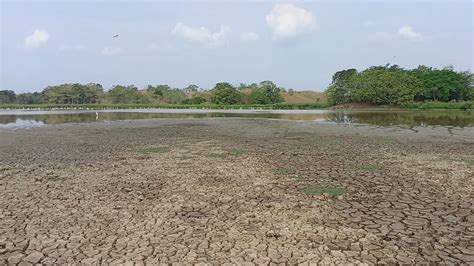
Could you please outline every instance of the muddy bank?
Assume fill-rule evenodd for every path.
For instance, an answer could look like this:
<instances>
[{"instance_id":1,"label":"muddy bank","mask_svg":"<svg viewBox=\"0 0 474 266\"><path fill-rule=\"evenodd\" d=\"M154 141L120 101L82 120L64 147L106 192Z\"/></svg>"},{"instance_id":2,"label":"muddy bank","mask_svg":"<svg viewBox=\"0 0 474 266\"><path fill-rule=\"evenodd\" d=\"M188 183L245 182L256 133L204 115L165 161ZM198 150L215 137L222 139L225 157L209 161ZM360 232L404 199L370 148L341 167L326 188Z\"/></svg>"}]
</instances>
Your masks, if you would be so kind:
<instances>
[{"instance_id":1,"label":"muddy bank","mask_svg":"<svg viewBox=\"0 0 474 266\"><path fill-rule=\"evenodd\" d=\"M0 263L74 263L177 262L236 263L251 262L256 264L317 262L322 263L388 263L392 262L411 263L474 263L474 188L474 131L470 128L406 128L324 124L256 119L171 119L56 125L0 132L0 185L3 191L0 195Z\"/></svg>"}]
</instances>

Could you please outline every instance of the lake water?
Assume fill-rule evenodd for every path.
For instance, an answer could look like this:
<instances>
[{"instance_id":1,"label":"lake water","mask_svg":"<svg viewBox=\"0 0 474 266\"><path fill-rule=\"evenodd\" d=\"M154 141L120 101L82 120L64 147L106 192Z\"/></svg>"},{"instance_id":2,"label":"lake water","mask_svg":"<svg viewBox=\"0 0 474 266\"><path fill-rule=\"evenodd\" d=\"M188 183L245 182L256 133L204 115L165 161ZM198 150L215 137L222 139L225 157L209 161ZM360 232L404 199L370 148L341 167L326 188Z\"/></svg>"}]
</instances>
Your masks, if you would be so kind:
<instances>
[{"instance_id":1,"label":"lake water","mask_svg":"<svg viewBox=\"0 0 474 266\"><path fill-rule=\"evenodd\" d=\"M309 121L316 123L345 123L366 124L384 126L403 126L408 127L427 126L474 127L474 111L449 110L441 111L435 110L423 111L401 110L286 110L226 110L182 109L131 109L126 110L110 110L92 111L75 111L71 110L57 111L4 110L0 110L0 129L7 129L28 128L40 126L47 124L76 123L97 122L142 119L185 118L198 118L231 117L279 119Z\"/></svg>"}]
</instances>

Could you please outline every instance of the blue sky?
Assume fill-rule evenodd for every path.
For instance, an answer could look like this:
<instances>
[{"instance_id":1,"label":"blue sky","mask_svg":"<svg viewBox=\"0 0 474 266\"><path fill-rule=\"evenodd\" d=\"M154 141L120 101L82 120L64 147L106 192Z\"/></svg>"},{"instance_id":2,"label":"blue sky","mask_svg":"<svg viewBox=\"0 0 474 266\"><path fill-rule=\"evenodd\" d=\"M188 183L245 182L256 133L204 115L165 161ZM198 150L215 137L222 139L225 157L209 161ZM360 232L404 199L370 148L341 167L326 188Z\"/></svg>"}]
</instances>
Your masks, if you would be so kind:
<instances>
[{"instance_id":1,"label":"blue sky","mask_svg":"<svg viewBox=\"0 0 474 266\"><path fill-rule=\"evenodd\" d=\"M122 1L1 1L1 50L0 89L11 89L17 92L38 91L49 85L76 82L84 83L93 82L100 83L107 89L116 84L143 86L150 84L168 84L174 87L184 87L192 83L206 89L223 80L235 84L272 80L278 85L299 90L324 90L335 71L353 67L360 70L369 66L393 63L409 68L422 64L438 67L452 65L459 70L473 70L473 5L471 1L249 1L144 1L140 2ZM111 37L119 33L118 39Z\"/></svg>"}]
</instances>

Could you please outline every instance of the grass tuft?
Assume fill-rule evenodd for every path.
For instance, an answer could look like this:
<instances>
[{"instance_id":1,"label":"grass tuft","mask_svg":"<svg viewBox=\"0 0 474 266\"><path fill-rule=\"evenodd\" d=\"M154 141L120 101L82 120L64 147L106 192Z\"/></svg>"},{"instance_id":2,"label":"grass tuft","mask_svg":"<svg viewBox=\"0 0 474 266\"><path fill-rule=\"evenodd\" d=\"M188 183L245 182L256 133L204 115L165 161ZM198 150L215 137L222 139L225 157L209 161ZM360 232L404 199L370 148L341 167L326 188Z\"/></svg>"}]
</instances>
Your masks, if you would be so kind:
<instances>
[{"instance_id":1,"label":"grass tuft","mask_svg":"<svg viewBox=\"0 0 474 266\"><path fill-rule=\"evenodd\" d=\"M139 150L140 153L148 154L149 153L164 153L169 151L170 149L169 147L165 146L162 146L158 147L150 147L144 148Z\"/></svg>"},{"instance_id":2,"label":"grass tuft","mask_svg":"<svg viewBox=\"0 0 474 266\"><path fill-rule=\"evenodd\" d=\"M235 156L243 156L241 155L245 154L245 150L244 150L240 148L233 148L229 151L230 155Z\"/></svg>"},{"instance_id":3,"label":"grass tuft","mask_svg":"<svg viewBox=\"0 0 474 266\"><path fill-rule=\"evenodd\" d=\"M373 171L378 170L383 168L383 165L381 164L363 164L356 167L360 170L371 171Z\"/></svg>"},{"instance_id":4,"label":"grass tuft","mask_svg":"<svg viewBox=\"0 0 474 266\"><path fill-rule=\"evenodd\" d=\"M283 167L280 167L273 169L274 172L278 174L289 174L291 170L289 168Z\"/></svg>"},{"instance_id":5,"label":"grass tuft","mask_svg":"<svg viewBox=\"0 0 474 266\"><path fill-rule=\"evenodd\" d=\"M308 186L303 190L306 195L315 195L328 194L334 196L339 196L348 193L348 192L346 189L338 187L322 187Z\"/></svg>"}]
</instances>

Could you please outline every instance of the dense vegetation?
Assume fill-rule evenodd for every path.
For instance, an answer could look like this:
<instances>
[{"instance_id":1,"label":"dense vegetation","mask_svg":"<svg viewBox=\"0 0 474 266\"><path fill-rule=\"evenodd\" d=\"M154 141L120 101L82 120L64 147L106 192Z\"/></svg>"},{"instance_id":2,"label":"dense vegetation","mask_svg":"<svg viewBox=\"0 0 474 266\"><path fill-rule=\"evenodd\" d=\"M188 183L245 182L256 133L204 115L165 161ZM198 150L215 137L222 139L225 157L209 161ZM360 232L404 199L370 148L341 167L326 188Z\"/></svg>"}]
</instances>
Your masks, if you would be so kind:
<instances>
[{"instance_id":1,"label":"dense vegetation","mask_svg":"<svg viewBox=\"0 0 474 266\"><path fill-rule=\"evenodd\" d=\"M396 65L391 66L388 65L371 67L359 73L356 69L349 69L336 72L333 76L332 82L326 91L327 96L330 104L340 104L356 102L360 102L369 103L377 105L390 105L413 106L407 103L416 102L434 101L439 102L448 102L453 101L457 102L474 100L473 74L469 72L455 72L452 67L439 69L423 66L411 70L403 69Z\"/></svg>"},{"instance_id":2,"label":"dense vegetation","mask_svg":"<svg viewBox=\"0 0 474 266\"><path fill-rule=\"evenodd\" d=\"M0 91L0 104L5 108L19 108L26 105L30 107L36 106L76 107L80 105L84 108L111 107L169 107L185 108L189 107L218 108L244 108L248 107L284 109L306 109L323 108L328 105L334 105L352 103L362 103L372 105L385 105L416 109L472 109L474 100L474 85L472 72L455 72L451 66L440 69L423 66L413 69L405 69L396 65L374 66L359 72L355 69L349 69L338 71L333 75L331 84L326 91L327 103L323 97L305 98L292 97L295 93L292 89L287 90L277 86L273 81L263 81L259 83L243 84L236 86L226 82L217 83L213 88L207 90L201 89L194 84L181 89L171 87L167 85L148 85L144 90L132 85L127 86L116 85L106 92L100 84L93 83L85 84L65 84L46 87L42 92L16 94L10 90ZM294 101L288 101L291 97Z\"/></svg>"},{"instance_id":3,"label":"dense vegetation","mask_svg":"<svg viewBox=\"0 0 474 266\"><path fill-rule=\"evenodd\" d=\"M113 86L110 90L105 92L100 84L91 83L87 84L65 84L47 87L40 93L23 93L17 94L10 90L6 90L0 91L0 104L5 105L31 104L36 105L40 104L47 105L83 105L98 104L105 105L112 104L117 105L121 104L130 105L161 105L165 104L184 105L271 105L283 102L283 98L280 93L286 91L282 88L278 87L271 81L263 81L258 84L255 83L250 85L242 84L236 87L229 83L225 82L217 83L211 90L203 90L195 85L190 85L182 89L177 88L173 88L167 85L148 85L143 91L132 85L127 86L119 85Z\"/></svg>"}]
</instances>

